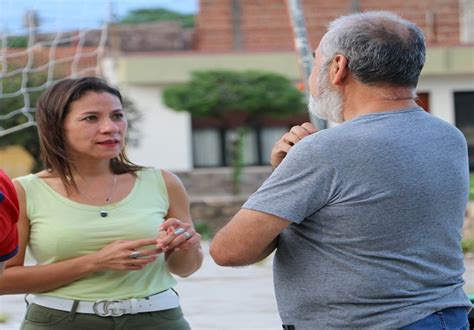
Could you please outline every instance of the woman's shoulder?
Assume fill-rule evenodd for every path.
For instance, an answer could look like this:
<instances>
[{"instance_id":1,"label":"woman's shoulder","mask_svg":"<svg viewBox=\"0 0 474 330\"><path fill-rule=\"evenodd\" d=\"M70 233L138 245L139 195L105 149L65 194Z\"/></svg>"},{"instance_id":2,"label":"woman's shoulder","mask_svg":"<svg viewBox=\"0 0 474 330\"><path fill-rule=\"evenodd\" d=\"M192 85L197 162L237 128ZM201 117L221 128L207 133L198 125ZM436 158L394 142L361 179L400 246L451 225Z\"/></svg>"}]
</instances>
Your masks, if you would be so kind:
<instances>
[{"instance_id":1,"label":"woman's shoulder","mask_svg":"<svg viewBox=\"0 0 474 330\"><path fill-rule=\"evenodd\" d=\"M40 173L45 172L47 171L42 171L40 172L27 174L22 176L15 177L13 180L14 181L18 181L22 183L30 182L36 180L40 177Z\"/></svg>"},{"instance_id":2,"label":"woman's shoulder","mask_svg":"<svg viewBox=\"0 0 474 330\"><path fill-rule=\"evenodd\" d=\"M36 178L43 179L49 179L58 178L59 180L59 176L55 175L50 172L46 170L44 170L34 173L32 173L21 176L15 178L15 180L18 179L28 178L29 179L38 179Z\"/></svg>"},{"instance_id":3,"label":"woman's shoulder","mask_svg":"<svg viewBox=\"0 0 474 330\"><path fill-rule=\"evenodd\" d=\"M156 176L156 175L165 177L171 176L175 176L172 172L159 168L151 167L141 168L138 172L135 172L142 177L151 176Z\"/></svg>"},{"instance_id":4,"label":"woman's shoulder","mask_svg":"<svg viewBox=\"0 0 474 330\"><path fill-rule=\"evenodd\" d=\"M170 171L161 169L162 176L167 186L174 186L179 185L177 186L182 186L182 184L181 180L178 175Z\"/></svg>"},{"instance_id":5,"label":"woman's shoulder","mask_svg":"<svg viewBox=\"0 0 474 330\"><path fill-rule=\"evenodd\" d=\"M163 182L166 186L168 188L182 187L183 185L179 177L174 173L168 170L163 169L159 168L145 168L140 170L140 175L142 179L146 180L150 179L154 177Z\"/></svg>"}]
</instances>

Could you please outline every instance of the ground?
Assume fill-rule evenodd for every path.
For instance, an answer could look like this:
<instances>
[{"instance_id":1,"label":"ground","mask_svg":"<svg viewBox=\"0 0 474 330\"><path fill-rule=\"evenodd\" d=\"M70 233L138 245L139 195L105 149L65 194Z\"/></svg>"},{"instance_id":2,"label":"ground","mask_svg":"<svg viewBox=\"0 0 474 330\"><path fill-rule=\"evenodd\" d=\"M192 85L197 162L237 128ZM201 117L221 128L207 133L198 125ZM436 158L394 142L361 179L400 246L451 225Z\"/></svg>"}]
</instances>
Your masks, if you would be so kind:
<instances>
[{"instance_id":1,"label":"ground","mask_svg":"<svg viewBox=\"0 0 474 330\"><path fill-rule=\"evenodd\" d=\"M180 294L182 306L186 317L193 330L225 329L230 330L253 329L280 329L281 325L276 306L273 289L271 257L258 264L246 267L232 268L226 268L217 266L206 252L203 267L196 273L187 279L178 279L178 284L176 288ZM1 330L17 330L24 315L25 305L22 295L0 296L0 314L10 314L10 322L0 325ZM466 284L465 288L467 293L474 294L474 254L466 254L465 259L466 270L465 275ZM204 251L208 252L208 244L204 242Z\"/></svg>"}]
</instances>

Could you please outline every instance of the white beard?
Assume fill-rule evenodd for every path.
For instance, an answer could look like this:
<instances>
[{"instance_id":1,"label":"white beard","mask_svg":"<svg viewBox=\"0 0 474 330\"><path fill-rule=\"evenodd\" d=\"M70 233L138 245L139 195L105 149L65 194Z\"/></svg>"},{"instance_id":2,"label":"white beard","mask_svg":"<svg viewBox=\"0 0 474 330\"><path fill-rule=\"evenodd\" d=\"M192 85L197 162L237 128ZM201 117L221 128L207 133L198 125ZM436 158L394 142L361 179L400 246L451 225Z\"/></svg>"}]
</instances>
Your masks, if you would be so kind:
<instances>
[{"instance_id":1,"label":"white beard","mask_svg":"<svg viewBox=\"0 0 474 330\"><path fill-rule=\"evenodd\" d=\"M308 105L308 110L313 114L318 117L322 119L331 121L335 123L341 123L344 121L342 113L343 111L343 99L339 92L331 88L327 82L322 80L324 79L318 79L318 89L319 91L317 96L310 95Z\"/></svg>"}]
</instances>

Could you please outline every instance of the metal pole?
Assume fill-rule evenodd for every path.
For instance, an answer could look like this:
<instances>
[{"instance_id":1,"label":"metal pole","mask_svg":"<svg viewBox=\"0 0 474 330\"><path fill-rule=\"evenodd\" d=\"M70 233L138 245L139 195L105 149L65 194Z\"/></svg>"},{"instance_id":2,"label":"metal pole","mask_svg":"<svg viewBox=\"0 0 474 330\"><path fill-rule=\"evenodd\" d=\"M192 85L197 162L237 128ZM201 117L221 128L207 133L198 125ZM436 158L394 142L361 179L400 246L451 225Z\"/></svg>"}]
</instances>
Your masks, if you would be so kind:
<instances>
[{"instance_id":1,"label":"metal pole","mask_svg":"<svg viewBox=\"0 0 474 330\"><path fill-rule=\"evenodd\" d=\"M287 5L291 23L293 29L295 49L296 50L299 64L302 75L305 88L305 92L307 96L309 95L308 80L311 72L313 59L312 58L312 52L308 43L307 32L300 0L287 0ZM310 113L311 122L320 130L325 129L327 125L326 121L315 116Z\"/></svg>"}]
</instances>

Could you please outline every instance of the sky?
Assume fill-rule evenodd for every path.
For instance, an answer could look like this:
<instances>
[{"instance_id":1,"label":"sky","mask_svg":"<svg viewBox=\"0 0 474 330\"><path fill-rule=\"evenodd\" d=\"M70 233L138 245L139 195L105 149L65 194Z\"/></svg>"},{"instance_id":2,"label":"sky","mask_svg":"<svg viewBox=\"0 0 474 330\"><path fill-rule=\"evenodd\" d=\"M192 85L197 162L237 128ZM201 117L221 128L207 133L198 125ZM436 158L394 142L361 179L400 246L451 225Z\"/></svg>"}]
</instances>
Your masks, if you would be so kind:
<instances>
[{"instance_id":1,"label":"sky","mask_svg":"<svg viewBox=\"0 0 474 330\"><path fill-rule=\"evenodd\" d=\"M40 19L42 32L59 31L65 31L85 28L98 27L110 17L112 12L115 16L122 17L131 9L146 8L156 8L160 7L169 9L184 13L196 13L198 10L198 0L0 0L0 32L6 32L9 34L24 34L26 31L23 25L23 16L27 10L36 10Z\"/></svg>"}]
</instances>

